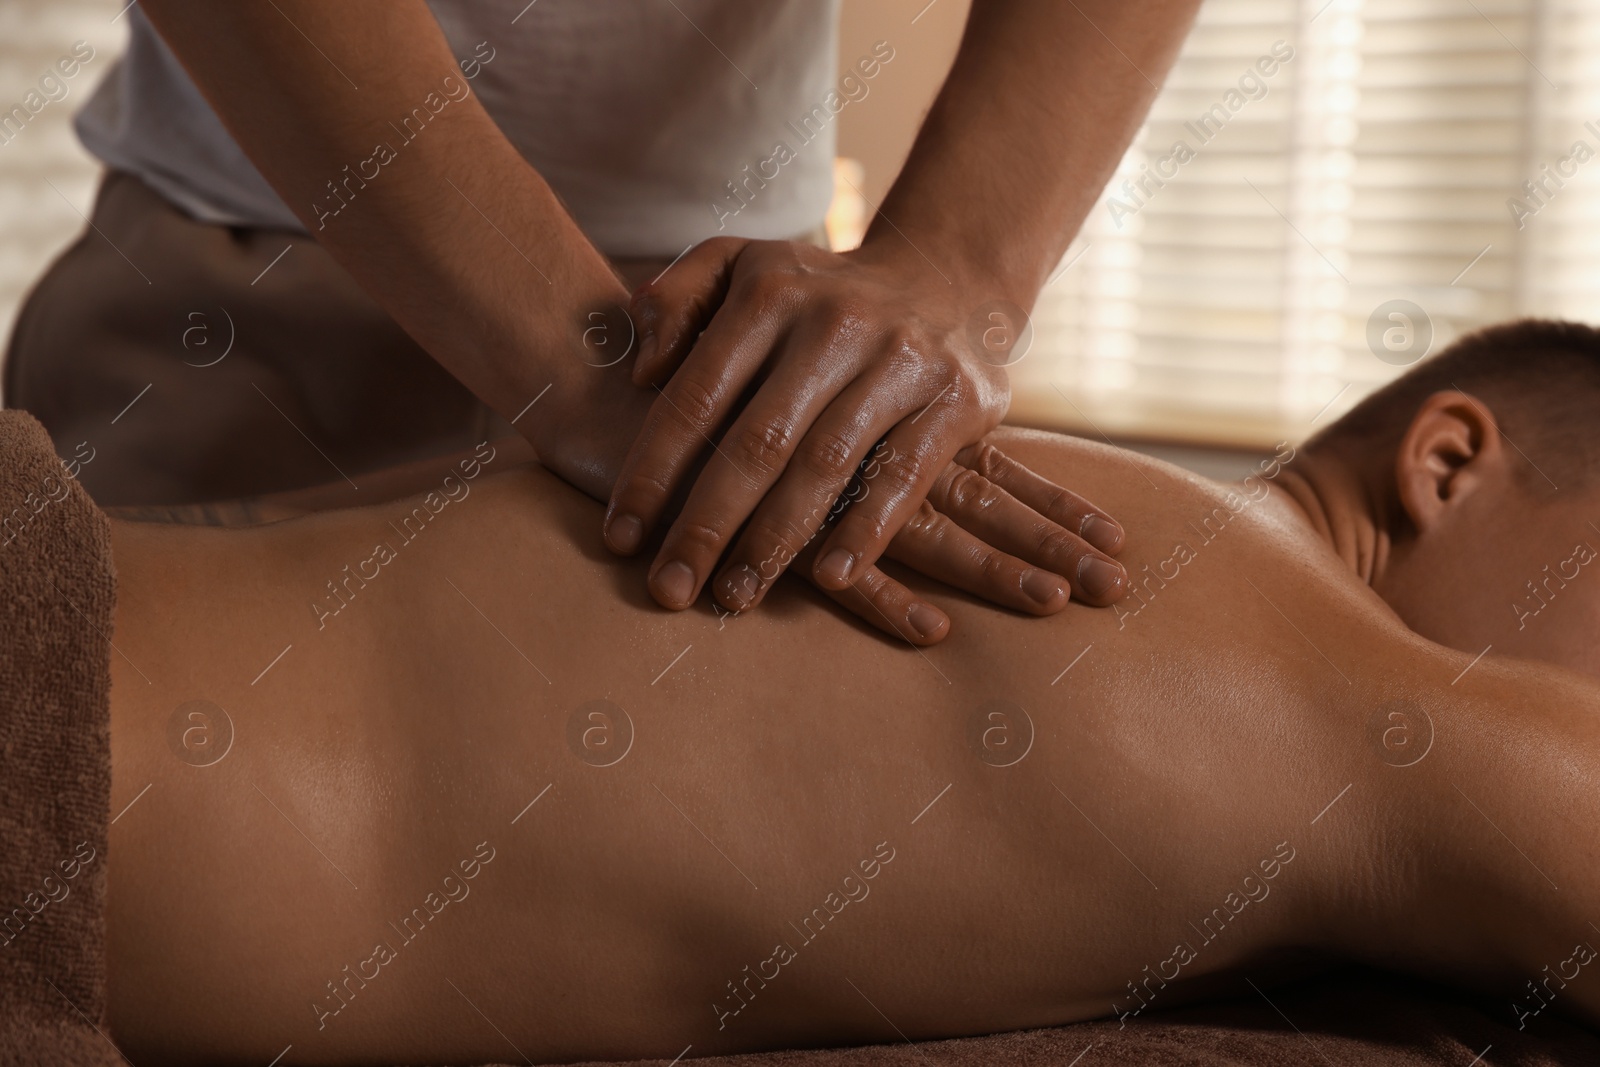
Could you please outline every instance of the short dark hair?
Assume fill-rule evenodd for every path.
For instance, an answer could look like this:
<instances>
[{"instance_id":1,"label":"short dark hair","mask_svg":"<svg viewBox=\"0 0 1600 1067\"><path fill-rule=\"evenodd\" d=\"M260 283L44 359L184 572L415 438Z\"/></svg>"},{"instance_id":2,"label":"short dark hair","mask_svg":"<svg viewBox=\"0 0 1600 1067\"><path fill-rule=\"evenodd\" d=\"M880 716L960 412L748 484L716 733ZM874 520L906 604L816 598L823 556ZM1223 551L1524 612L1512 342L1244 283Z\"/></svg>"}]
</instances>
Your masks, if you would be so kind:
<instances>
[{"instance_id":1,"label":"short dark hair","mask_svg":"<svg viewBox=\"0 0 1600 1067\"><path fill-rule=\"evenodd\" d=\"M1527 318L1486 327L1461 337L1361 401L1352 410L1306 444L1308 449L1359 447L1392 457L1421 404L1436 391L1458 390L1472 395L1490 409L1503 434L1532 468L1530 484L1585 485L1600 482L1600 329L1574 322Z\"/></svg>"}]
</instances>

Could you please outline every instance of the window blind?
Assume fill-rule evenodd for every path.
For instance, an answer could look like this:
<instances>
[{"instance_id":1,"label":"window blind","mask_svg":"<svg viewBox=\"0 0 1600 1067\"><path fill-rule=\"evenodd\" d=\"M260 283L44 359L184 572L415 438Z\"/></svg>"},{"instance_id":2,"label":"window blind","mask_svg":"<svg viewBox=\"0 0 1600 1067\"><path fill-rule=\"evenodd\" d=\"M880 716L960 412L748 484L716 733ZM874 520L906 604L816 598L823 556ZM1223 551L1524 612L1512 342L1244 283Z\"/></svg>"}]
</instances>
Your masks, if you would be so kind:
<instances>
[{"instance_id":1,"label":"window blind","mask_svg":"<svg viewBox=\"0 0 1600 1067\"><path fill-rule=\"evenodd\" d=\"M1306 437L1423 354L1478 326L1526 313L1593 319L1600 260L1600 5L1576 0L1208 0L1144 127L1034 308L1034 346L1012 369L1014 421L1120 436L1166 438L1255 447ZM1580 140L1596 158L1578 162Z\"/></svg>"}]
</instances>

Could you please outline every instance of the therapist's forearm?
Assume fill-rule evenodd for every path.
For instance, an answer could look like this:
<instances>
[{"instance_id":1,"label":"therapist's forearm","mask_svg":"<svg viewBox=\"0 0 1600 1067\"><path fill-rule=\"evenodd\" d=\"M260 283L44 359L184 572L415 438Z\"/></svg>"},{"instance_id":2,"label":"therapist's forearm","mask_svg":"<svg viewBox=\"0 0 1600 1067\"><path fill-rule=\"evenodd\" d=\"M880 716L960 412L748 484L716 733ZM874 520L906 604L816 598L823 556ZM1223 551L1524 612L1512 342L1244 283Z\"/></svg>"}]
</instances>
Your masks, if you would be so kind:
<instances>
[{"instance_id":1,"label":"therapist's forearm","mask_svg":"<svg viewBox=\"0 0 1600 1067\"><path fill-rule=\"evenodd\" d=\"M1089 212L1144 118L1191 25L1200 0L974 0L956 61L922 128L903 169L869 229L864 246L886 249L914 264L925 260L954 284L979 286L1028 308Z\"/></svg>"},{"instance_id":2,"label":"therapist's forearm","mask_svg":"<svg viewBox=\"0 0 1600 1067\"><path fill-rule=\"evenodd\" d=\"M143 0L142 7L255 165L330 254L434 357L492 407L511 419L549 384L551 395L518 424L542 455L583 437L571 424L597 386L581 347L590 312L627 301L628 292L534 169L525 162L483 109L424 0L232 0ZM515 41L490 41L496 51L517 47ZM426 119L400 128L417 108Z\"/></svg>"}]
</instances>

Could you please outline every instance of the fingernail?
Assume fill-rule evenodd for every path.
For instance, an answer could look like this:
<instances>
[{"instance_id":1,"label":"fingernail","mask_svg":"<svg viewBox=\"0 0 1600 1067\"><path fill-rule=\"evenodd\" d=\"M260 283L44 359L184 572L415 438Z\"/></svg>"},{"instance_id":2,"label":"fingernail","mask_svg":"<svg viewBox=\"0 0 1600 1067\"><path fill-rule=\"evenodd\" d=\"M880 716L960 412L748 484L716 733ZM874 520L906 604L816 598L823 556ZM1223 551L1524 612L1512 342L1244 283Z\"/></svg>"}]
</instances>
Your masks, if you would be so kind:
<instances>
[{"instance_id":1,"label":"fingernail","mask_svg":"<svg viewBox=\"0 0 1600 1067\"><path fill-rule=\"evenodd\" d=\"M924 639L930 638L936 634L944 624L944 619L941 613L926 605L918 603L911 606L907 612L907 620L910 626Z\"/></svg>"},{"instance_id":2,"label":"fingernail","mask_svg":"<svg viewBox=\"0 0 1600 1067\"><path fill-rule=\"evenodd\" d=\"M642 523L639 518L630 514L622 514L613 517L606 530L606 538L615 551L625 554L630 554L637 550L642 537Z\"/></svg>"},{"instance_id":3,"label":"fingernail","mask_svg":"<svg viewBox=\"0 0 1600 1067\"><path fill-rule=\"evenodd\" d=\"M1030 568L1021 578L1021 586L1026 595L1040 605L1047 606L1054 604L1066 593L1061 579L1052 573L1036 568Z\"/></svg>"},{"instance_id":4,"label":"fingernail","mask_svg":"<svg viewBox=\"0 0 1600 1067\"><path fill-rule=\"evenodd\" d=\"M758 573L747 564L739 564L728 571L719 581L718 587L722 595L723 604L736 611L743 611L749 606L760 587Z\"/></svg>"},{"instance_id":5,"label":"fingernail","mask_svg":"<svg viewBox=\"0 0 1600 1067\"><path fill-rule=\"evenodd\" d=\"M688 565L681 561L673 560L662 566L656 573L655 584L667 600L684 607L692 601L695 590L695 575Z\"/></svg>"},{"instance_id":6,"label":"fingernail","mask_svg":"<svg viewBox=\"0 0 1600 1067\"><path fill-rule=\"evenodd\" d=\"M1123 537L1123 531L1119 524L1096 515L1090 514L1081 523L1079 534L1081 538L1100 550L1108 553L1117 551L1121 545Z\"/></svg>"},{"instance_id":7,"label":"fingernail","mask_svg":"<svg viewBox=\"0 0 1600 1067\"><path fill-rule=\"evenodd\" d=\"M1124 571L1119 565L1095 556L1084 556L1078 568L1078 582L1084 593L1093 599L1103 599L1114 595L1125 576Z\"/></svg>"},{"instance_id":8,"label":"fingernail","mask_svg":"<svg viewBox=\"0 0 1600 1067\"><path fill-rule=\"evenodd\" d=\"M816 574L822 579L841 585L847 584L854 564L854 555L843 549L836 548L827 553L816 565Z\"/></svg>"}]
</instances>

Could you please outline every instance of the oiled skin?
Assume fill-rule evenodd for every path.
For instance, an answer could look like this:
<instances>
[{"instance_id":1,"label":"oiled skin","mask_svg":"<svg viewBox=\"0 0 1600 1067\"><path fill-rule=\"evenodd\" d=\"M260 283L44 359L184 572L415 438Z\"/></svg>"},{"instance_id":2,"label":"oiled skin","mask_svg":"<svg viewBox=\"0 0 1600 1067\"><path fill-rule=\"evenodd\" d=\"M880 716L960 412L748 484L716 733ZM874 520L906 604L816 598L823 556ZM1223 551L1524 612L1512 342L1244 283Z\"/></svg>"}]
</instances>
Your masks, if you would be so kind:
<instances>
[{"instance_id":1,"label":"oiled skin","mask_svg":"<svg viewBox=\"0 0 1600 1067\"><path fill-rule=\"evenodd\" d=\"M1188 984L1290 950L1353 956L1479 983L1510 998L1587 935L1593 892L1596 686L1572 673L1487 656L1452 686L1472 656L1420 640L1331 553L1279 489L1201 532L1229 490L1155 461L1068 438L1004 431L1008 453L1116 514L1129 532L1123 558L1139 580L1183 542L1196 552L1136 613L1071 606L1051 619L1024 618L935 591L958 631L923 653L869 634L794 581L748 618L659 611L599 541L600 507L536 468L481 474L408 545L393 529L415 499L237 531L115 525L119 596L113 676L114 813L151 785L111 828L111 1032L135 1062L266 1062L292 1044L282 1063L475 1063L659 1056L982 1033L1131 1011L1178 1002ZM180 761L167 739L174 708L198 698L226 708L236 734L226 757L203 768ZM620 762L594 767L568 743L574 709L602 697L627 710L635 737ZM1036 733L1025 757L981 756L972 723L991 700L1025 708ZM325 584L386 539L398 556L318 629ZM392 927L477 850L492 856L409 944ZM1600 1004L1592 979L1561 990L1562 1008ZM1181 942L1195 952L1174 983L1156 981ZM1197 925L1217 907L1233 918L1208 942ZM1410 700L1407 737L1378 709ZM816 907L830 919L809 942L797 926ZM383 941L395 958L367 964Z\"/></svg>"}]
</instances>

